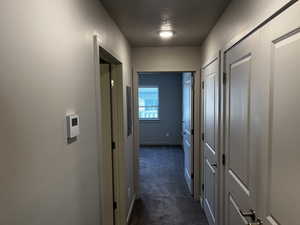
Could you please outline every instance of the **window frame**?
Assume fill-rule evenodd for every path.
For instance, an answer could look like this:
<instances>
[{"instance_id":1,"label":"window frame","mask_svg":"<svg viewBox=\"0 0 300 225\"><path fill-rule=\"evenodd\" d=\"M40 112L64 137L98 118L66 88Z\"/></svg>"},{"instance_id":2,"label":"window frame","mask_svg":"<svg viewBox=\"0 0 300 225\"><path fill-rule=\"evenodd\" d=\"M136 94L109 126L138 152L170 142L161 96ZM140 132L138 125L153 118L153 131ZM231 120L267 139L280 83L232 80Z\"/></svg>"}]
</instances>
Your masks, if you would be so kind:
<instances>
[{"instance_id":1,"label":"window frame","mask_svg":"<svg viewBox=\"0 0 300 225\"><path fill-rule=\"evenodd\" d=\"M160 89L158 85L139 85L138 90L138 100L139 98L140 93L139 90L141 88L157 88L158 92L157 90L158 98L158 105L156 106L158 110L157 109L157 114L158 114L157 118L140 118L140 107L141 109L139 102L138 103L138 115L139 121L160 121Z\"/></svg>"}]
</instances>

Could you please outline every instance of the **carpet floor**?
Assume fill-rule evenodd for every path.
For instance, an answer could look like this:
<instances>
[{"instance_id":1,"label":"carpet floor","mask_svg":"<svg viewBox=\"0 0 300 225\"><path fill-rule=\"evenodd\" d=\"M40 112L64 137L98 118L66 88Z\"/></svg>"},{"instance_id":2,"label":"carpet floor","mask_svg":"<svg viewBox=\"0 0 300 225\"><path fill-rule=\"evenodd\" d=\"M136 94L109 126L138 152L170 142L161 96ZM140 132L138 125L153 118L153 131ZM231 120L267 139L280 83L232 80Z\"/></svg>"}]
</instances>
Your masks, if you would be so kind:
<instances>
[{"instance_id":1,"label":"carpet floor","mask_svg":"<svg viewBox=\"0 0 300 225\"><path fill-rule=\"evenodd\" d=\"M208 225L208 223L199 202L193 200L184 179L184 157L182 149L173 147L153 147L149 148L140 148L140 198L135 203L130 223L130 225Z\"/></svg>"}]
</instances>

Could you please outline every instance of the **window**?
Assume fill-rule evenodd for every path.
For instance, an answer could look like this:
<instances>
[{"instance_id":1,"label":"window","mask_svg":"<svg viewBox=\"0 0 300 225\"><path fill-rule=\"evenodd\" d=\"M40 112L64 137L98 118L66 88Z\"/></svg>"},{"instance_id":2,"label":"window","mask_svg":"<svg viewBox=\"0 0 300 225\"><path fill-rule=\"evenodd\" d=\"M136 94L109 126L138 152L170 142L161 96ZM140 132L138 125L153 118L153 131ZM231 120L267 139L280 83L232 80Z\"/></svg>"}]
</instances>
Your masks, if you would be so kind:
<instances>
[{"instance_id":1,"label":"window","mask_svg":"<svg viewBox=\"0 0 300 225\"><path fill-rule=\"evenodd\" d=\"M159 88L157 87L140 87L139 90L139 119L142 120L158 120L159 118Z\"/></svg>"}]
</instances>

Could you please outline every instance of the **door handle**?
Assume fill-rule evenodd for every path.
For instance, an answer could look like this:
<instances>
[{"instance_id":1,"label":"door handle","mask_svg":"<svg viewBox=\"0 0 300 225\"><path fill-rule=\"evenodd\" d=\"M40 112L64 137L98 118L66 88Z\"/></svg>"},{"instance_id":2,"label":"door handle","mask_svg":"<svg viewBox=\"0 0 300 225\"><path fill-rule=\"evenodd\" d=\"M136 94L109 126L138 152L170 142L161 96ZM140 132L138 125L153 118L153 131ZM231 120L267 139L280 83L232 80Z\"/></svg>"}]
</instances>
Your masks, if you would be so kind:
<instances>
[{"instance_id":1,"label":"door handle","mask_svg":"<svg viewBox=\"0 0 300 225\"><path fill-rule=\"evenodd\" d=\"M247 224L249 225L263 225L263 221L259 218L256 218L256 222L251 222Z\"/></svg>"},{"instance_id":2,"label":"door handle","mask_svg":"<svg viewBox=\"0 0 300 225\"><path fill-rule=\"evenodd\" d=\"M210 165L213 167L216 168L218 167L217 163L215 163Z\"/></svg>"},{"instance_id":3,"label":"door handle","mask_svg":"<svg viewBox=\"0 0 300 225\"><path fill-rule=\"evenodd\" d=\"M258 217L257 218L256 211L252 209L248 210L250 211L240 211L240 212L243 217L247 217L251 218L252 221L255 221L253 222L248 223L248 225L263 225L263 221Z\"/></svg>"},{"instance_id":4,"label":"door handle","mask_svg":"<svg viewBox=\"0 0 300 225\"><path fill-rule=\"evenodd\" d=\"M251 209L248 211L243 211L241 210L240 212L243 217L249 217L254 221L258 220L257 219L255 210Z\"/></svg>"}]
</instances>

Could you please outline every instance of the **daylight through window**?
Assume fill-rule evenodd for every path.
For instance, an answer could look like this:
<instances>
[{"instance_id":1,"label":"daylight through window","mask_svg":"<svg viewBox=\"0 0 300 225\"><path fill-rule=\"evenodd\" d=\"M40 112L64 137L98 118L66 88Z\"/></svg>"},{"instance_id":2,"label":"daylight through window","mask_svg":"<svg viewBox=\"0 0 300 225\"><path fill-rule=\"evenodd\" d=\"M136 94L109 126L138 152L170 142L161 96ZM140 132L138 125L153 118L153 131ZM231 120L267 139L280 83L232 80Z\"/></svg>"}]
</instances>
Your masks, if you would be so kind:
<instances>
[{"instance_id":1,"label":"daylight through window","mask_svg":"<svg viewBox=\"0 0 300 225\"><path fill-rule=\"evenodd\" d=\"M139 119L142 120L154 120L159 119L159 88L157 87L140 87L139 90Z\"/></svg>"}]
</instances>

